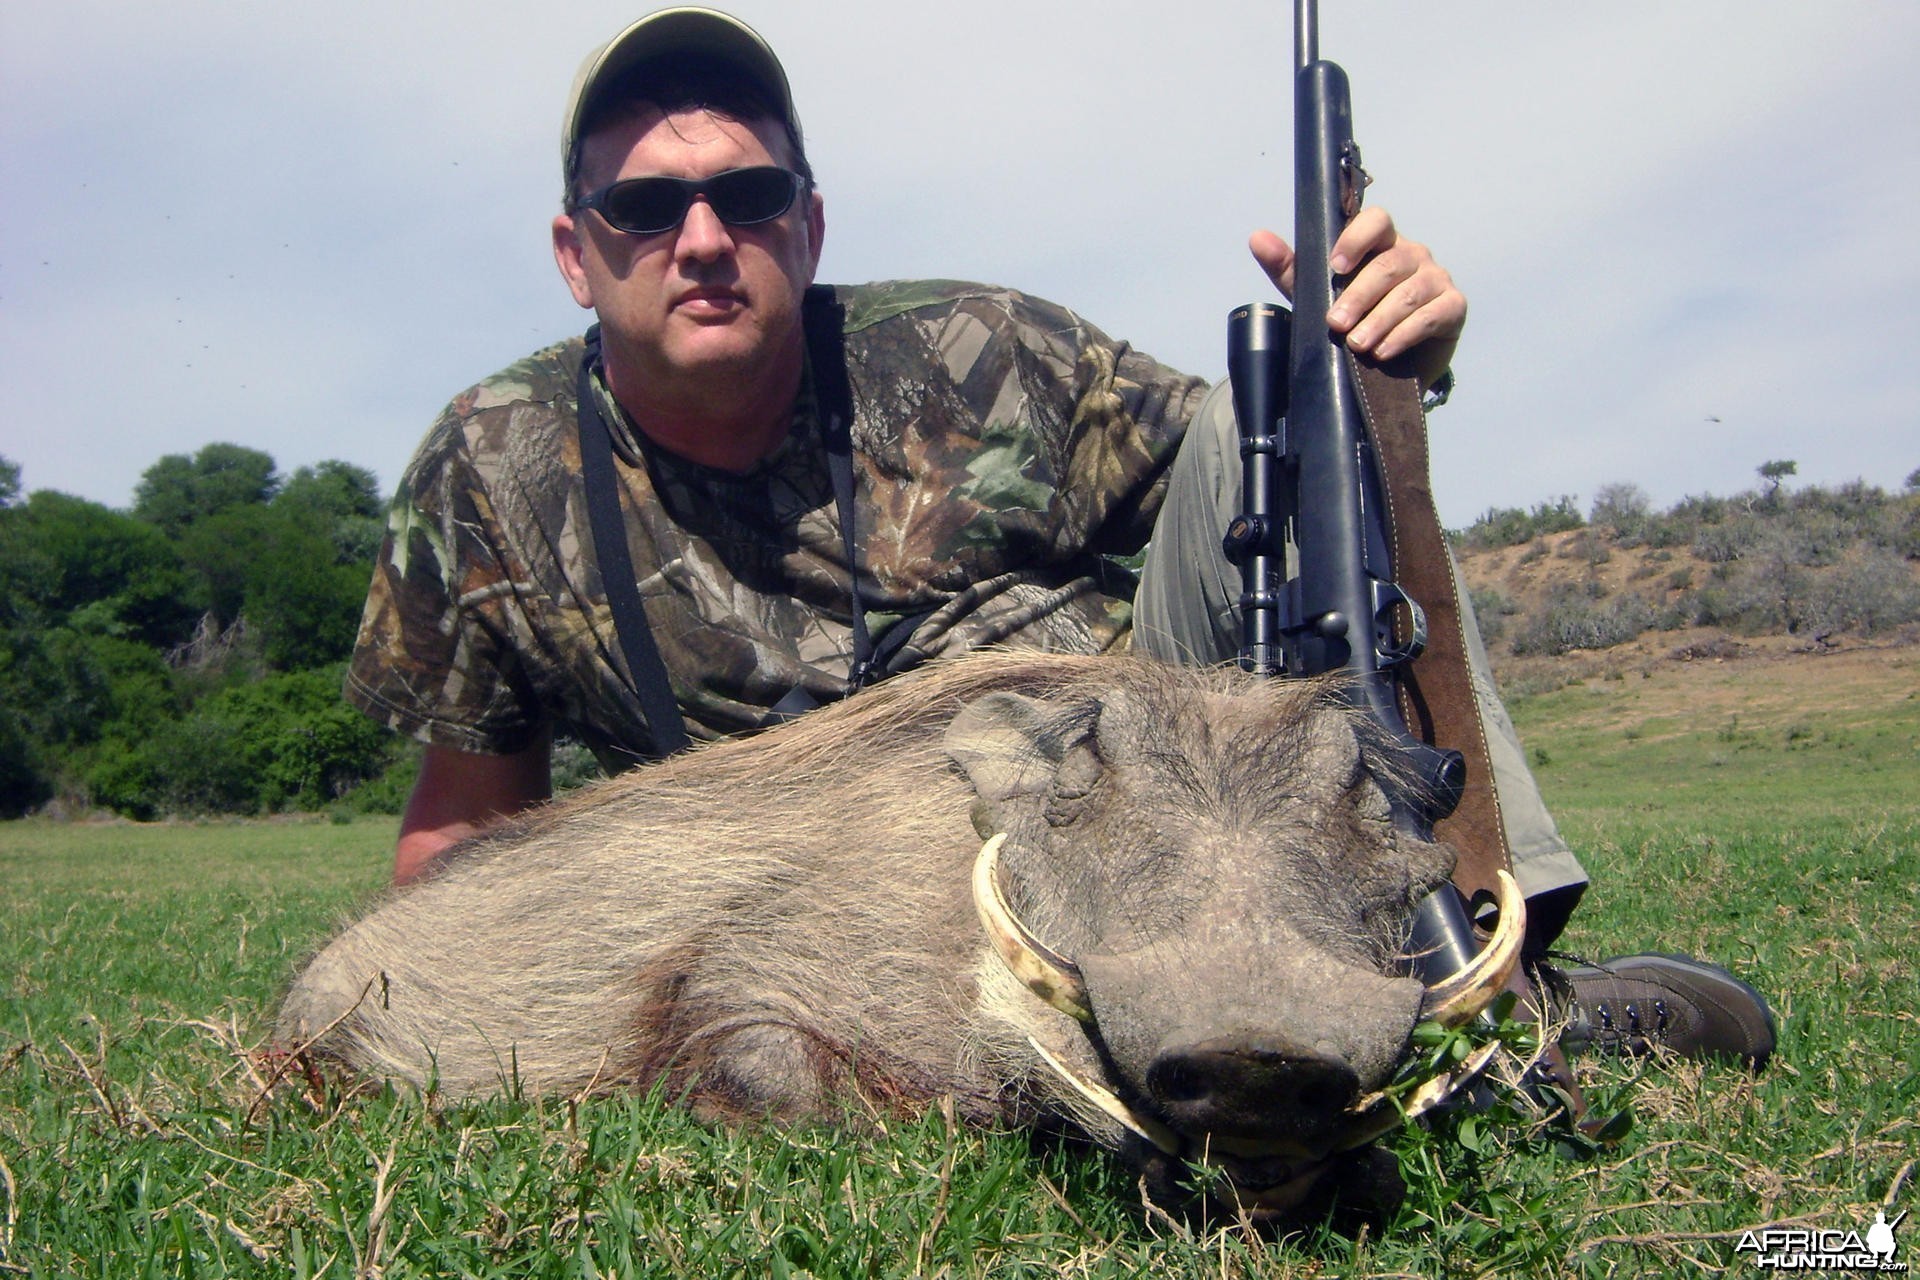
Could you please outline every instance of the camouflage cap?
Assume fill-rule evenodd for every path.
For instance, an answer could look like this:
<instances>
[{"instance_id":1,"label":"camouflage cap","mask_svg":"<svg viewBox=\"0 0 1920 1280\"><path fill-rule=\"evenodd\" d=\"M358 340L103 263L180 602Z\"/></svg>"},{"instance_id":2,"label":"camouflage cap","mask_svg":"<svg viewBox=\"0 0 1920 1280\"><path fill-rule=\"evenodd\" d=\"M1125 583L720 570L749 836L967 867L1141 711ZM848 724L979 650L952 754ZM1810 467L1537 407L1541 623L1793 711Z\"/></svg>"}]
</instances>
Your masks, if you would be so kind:
<instances>
[{"instance_id":1,"label":"camouflage cap","mask_svg":"<svg viewBox=\"0 0 1920 1280\"><path fill-rule=\"evenodd\" d=\"M569 178L580 130L599 94L626 72L648 60L679 54L693 54L719 60L736 67L778 108L780 120L797 139L799 126L785 72L768 43L752 28L730 15L705 7L681 6L663 9L641 17L587 57L577 73L569 96L562 137L563 176Z\"/></svg>"}]
</instances>

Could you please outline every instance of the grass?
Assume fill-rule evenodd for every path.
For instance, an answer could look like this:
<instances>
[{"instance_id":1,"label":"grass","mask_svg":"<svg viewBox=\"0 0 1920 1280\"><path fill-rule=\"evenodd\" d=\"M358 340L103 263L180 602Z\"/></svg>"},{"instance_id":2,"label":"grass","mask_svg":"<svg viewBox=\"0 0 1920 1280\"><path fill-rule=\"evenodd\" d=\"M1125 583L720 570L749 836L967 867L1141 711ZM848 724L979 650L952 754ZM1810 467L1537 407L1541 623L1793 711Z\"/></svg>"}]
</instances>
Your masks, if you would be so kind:
<instances>
[{"instance_id":1,"label":"grass","mask_svg":"<svg viewBox=\"0 0 1920 1280\"><path fill-rule=\"evenodd\" d=\"M1651 1275L1743 1269L1738 1233L1769 1222L1861 1230L1882 1201L1910 1205L1920 1134L1920 976L1920 700L1907 697L1913 669L1890 667L1817 713L1773 671L1743 689L1735 672L1661 673L1567 688L1514 706L1549 799L1597 882L1567 941L1596 956L1655 945L1709 955L1745 970L1773 997L1783 1025L1777 1065L1759 1079L1682 1063L1581 1065L1603 1108L1631 1105L1634 1131L1593 1160L1567 1161L1540 1135L1459 1119L1394 1139L1413 1190L1388 1232L1350 1237L1320 1227L1276 1241L1229 1228L1194 1234L1141 1210L1133 1184L1112 1161L1073 1144L957 1128L937 1110L910 1122L781 1133L703 1127L657 1098L513 1100L432 1110L402 1093L310 1104L290 1088L264 1094L251 1050L265 1038L276 993L304 952L384 874L391 822L0 826L0 1274L44 1276L996 1276Z\"/></svg>"}]
</instances>

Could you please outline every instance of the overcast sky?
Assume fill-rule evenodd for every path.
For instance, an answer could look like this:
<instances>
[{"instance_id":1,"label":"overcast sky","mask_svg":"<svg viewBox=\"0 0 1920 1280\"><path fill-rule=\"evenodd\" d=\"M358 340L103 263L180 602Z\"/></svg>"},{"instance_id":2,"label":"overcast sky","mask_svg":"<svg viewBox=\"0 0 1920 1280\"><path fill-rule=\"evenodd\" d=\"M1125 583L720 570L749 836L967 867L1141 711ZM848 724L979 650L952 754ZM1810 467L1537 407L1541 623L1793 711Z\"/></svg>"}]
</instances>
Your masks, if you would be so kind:
<instances>
[{"instance_id":1,"label":"overcast sky","mask_svg":"<svg viewBox=\"0 0 1920 1280\"><path fill-rule=\"evenodd\" d=\"M271 452L283 470L333 457L370 467L388 489L431 419L454 393L524 353L584 327L552 264L546 228L558 198L558 120L572 72L588 50L644 10L603 0L260 3L0 0L0 453L22 465L24 482L123 506L156 458L228 440ZM1447 522L1631 480L1660 502L1749 486L1763 460L1796 459L1801 482L1900 484L1920 463L1920 256L1912 226L1920 204L1920 7L1909 0L1415 3L1326 0L1321 49L1353 77L1357 134L1376 182L1369 194L1452 270L1473 304L1453 403L1434 417L1436 490ZM951 276L1012 285L1058 301L1172 365L1218 377L1226 311L1267 291L1243 244L1256 225L1289 231L1289 8L1279 3L995 0L933 6L862 0L739 1L786 62L828 208L824 280Z\"/></svg>"}]
</instances>

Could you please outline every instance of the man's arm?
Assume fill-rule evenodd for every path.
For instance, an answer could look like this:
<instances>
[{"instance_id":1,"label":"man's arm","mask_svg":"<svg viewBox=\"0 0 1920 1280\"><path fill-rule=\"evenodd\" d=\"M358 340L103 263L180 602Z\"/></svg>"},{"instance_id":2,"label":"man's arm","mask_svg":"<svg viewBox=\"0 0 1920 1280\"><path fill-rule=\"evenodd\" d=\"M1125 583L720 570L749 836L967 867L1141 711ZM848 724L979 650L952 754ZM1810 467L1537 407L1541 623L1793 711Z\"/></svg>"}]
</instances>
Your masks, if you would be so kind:
<instances>
[{"instance_id":1,"label":"man's arm","mask_svg":"<svg viewBox=\"0 0 1920 1280\"><path fill-rule=\"evenodd\" d=\"M543 733L530 748L510 755L482 755L439 746L426 747L421 770L402 817L395 855L393 884L405 884L423 875L440 852L513 814L551 798L551 735Z\"/></svg>"}]
</instances>

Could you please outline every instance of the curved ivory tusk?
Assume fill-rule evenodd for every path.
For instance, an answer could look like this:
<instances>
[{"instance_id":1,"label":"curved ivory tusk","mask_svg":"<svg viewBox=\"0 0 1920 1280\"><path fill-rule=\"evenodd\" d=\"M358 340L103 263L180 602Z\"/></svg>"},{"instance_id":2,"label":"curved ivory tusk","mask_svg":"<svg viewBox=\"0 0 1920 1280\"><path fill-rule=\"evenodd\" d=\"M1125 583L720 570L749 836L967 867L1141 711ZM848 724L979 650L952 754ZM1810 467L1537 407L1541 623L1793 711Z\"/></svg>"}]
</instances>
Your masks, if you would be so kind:
<instances>
[{"instance_id":1,"label":"curved ivory tusk","mask_svg":"<svg viewBox=\"0 0 1920 1280\"><path fill-rule=\"evenodd\" d=\"M1459 972L1429 987L1422 1001L1419 1019L1459 1028L1482 1012L1506 986L1520 958L1525 930L1525 903L1513 878L1505 869L1497 870L1498 922L1495 934L1484 949Z\"/></svg>"},{"instance_id":2,"label":"curved ivory tusk","mask_svg":"<svg viewBox=\"0 0 1920 1280\"><path fill-rule=\"evenodd\" d=\"M1350 1109L1355 1125L1345 1133L1336 1145L1336 1150L1350 1150L1363 1145L1397 1128L1403 1123L1426 1113L1450 1097L1462 1087L1479 1076L1504 1046L1496 1040L1481 1046L1455 1067L1422 1083L1397 1106L1379 1094L1370 1095Z\"/></svg>"},{"instance_id":3,"label":"curved ivory tusk","mask_svg":"<svg viewBox=\"0 0 1920 1280\"><path fill-rule=\"evenodd\" d=\"M1033 1037L1028 1036L1029 1044L1047 1065L1079 1094L1098 1109L1165 1153L1174 1156L1181 1155L1182 1145L1177 1135L1163 1124L1134 1112L1115 1094L1104 1086L1084 1078L1057 1058Z\"/></svg>"},{"instance_id":4,"label":"curved ivory tusk","mask_svg":"<svg viewBox=\"0 0 1920 1280\"><path fill-rule=\"evenodd\" d=\"M1011 972L1046 1003L1086 1024L1094 1020L1083 979L1077 966L1038 940L1014 915L1001 892L997 873L998 853L1008 836L1003 831L984 842L975 864L972 885L976 907L992 947Z\"/></svg>"}]
</instances>

